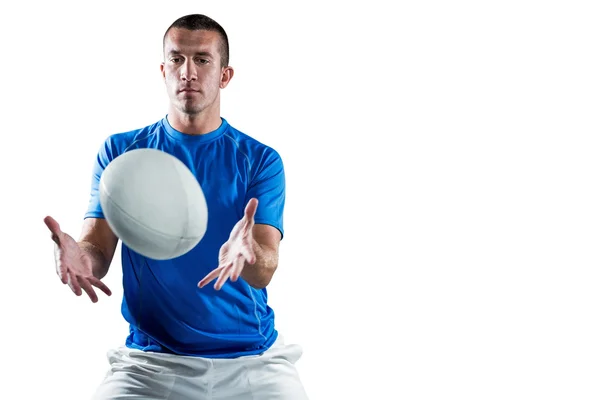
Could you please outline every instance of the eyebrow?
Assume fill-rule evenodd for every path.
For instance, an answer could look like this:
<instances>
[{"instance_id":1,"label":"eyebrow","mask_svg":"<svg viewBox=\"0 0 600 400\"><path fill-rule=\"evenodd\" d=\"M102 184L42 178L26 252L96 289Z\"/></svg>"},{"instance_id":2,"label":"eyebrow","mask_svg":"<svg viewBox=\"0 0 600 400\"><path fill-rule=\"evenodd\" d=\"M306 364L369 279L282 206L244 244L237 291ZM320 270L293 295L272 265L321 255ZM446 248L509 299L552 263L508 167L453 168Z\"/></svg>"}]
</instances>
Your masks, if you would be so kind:
<instances>
[{"instance_id":1,"label":"eyebrow","mask_svg":"<svg viewBox=\"0 0 600 400\"><path fill-rule=\"evenodd\" d=\"M213 56L210 52L206 51L200 51L193 54L196 56L204 56L213 57ZM171 50L166 54L171 55L175 55L182 54L183 52L179 50L175 49Z\"/></svg>"}]
</instances>

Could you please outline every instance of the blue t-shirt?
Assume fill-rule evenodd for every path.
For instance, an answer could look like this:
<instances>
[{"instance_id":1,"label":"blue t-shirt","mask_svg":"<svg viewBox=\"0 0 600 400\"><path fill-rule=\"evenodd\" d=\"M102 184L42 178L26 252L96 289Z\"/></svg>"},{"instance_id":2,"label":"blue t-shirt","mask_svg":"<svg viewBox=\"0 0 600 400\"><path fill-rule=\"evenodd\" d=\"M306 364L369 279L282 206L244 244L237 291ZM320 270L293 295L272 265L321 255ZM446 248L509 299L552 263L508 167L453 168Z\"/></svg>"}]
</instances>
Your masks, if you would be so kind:
<instances>
[{"instance_id":1,"label":"blue t-shirt","mask_svg":"<svg viewBox=\"0 0 600 400\"><path fill-rule=\"evenodd\" d=\"M274 312L267 304L267 290L253 288L241 278L234 282L228 280L219 292L213 288L215 280L200 290L196 284L218 265L218 254L221 246L226 242L233 227L243 216L245 207L250 199L254 197L259 200L254 223L271 225L279 229L283 238L283 214L285 198L285 180L282 160L276 151L234 128L223 117L221 126L213 132L201 135L188 135L175 130L166 118L141 129L109 136L101 147L94 164L90 202L85 218L104 218L100 203L98 187L102 172L113 159L127 151L139 148L155 148L175 156L185 164L197 178L207 201L208 213L207 231L198 245L189 252L175 259L159 261L144 257L122 244L122 261L124 294L122 304L122 314L130 326L126 346L143 350L213 358L231 358L262 353L272 345L278 336L274 325Z\"/></svg>"}]
</instances>

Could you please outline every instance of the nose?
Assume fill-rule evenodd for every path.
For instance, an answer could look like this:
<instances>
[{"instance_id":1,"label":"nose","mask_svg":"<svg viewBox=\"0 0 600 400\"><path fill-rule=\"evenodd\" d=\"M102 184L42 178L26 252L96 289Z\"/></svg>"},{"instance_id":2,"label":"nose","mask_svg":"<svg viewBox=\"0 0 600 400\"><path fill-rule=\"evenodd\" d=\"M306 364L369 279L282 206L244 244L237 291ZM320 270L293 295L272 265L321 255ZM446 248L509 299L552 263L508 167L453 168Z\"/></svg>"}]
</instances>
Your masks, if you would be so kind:
<instances>
[{"instance_id":1,"label":"nose","mask_svg":"<svg viewBox=\"0 0 600 400\"><path fill-rule=\"evenodd\" d=\"M182 65L180 71L181 76L181 80L186 81L195 81L197 78L196 69L194 64L192 60L186 60Z\"/></svg>"}]
</instances>

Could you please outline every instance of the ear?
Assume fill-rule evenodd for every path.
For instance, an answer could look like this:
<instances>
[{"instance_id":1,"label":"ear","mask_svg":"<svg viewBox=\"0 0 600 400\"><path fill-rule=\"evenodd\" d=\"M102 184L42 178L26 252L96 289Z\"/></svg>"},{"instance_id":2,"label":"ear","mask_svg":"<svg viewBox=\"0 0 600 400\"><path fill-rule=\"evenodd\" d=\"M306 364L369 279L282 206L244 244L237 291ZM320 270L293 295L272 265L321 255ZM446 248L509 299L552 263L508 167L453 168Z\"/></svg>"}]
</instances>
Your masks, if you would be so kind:
<instances>
[{"instance_id":1,"label":"ear","mask_svg":"<svg viewBox=\"0 0 600 400\"><path fill-rule=\"evenodd\" d=\"M234 71L232 67L229 66L222 69L221 79L219 87L222 89L226 88L229 83L233 77L234 73Z\"/></svg>"},{"instance_id":2,"label":"ear","mask_svg":"<svg viewBox=\"0 0 600 400\"><path fill-rule=\"evenodd\" d=\"M167 78L165 76L165 68L164 63L163 61L160 65L160 69L163 79Z\"/></svg>"}]
</instances>

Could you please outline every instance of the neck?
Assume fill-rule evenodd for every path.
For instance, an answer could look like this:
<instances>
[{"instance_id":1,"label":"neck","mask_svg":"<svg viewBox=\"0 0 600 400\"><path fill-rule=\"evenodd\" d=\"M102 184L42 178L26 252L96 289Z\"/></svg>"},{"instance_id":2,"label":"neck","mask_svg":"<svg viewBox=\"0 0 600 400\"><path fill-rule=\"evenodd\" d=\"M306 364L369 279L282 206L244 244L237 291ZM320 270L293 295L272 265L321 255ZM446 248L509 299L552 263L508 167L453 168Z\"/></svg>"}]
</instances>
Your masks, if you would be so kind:
<instances>
[{"instance_id":1,"label":"neck","mask_svg":"<svg viewBox=\"0 0 600 400\"><path fill-rule=\"evenodd\" d=\"M200 135L208 133L218 129L222 122L219 113L211 112L209 113L201 112L197 114L184 114L170 106L167 118L171 126L178 131L186 134L195 135Z\"/></svg>"}]
</instances>

